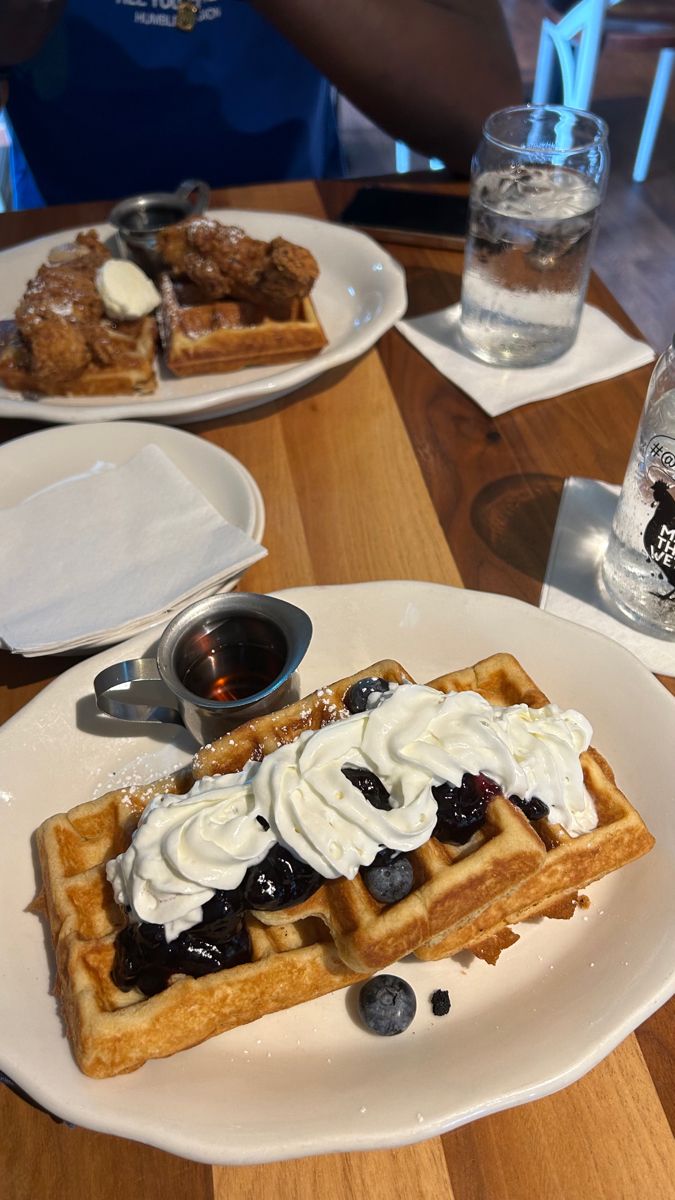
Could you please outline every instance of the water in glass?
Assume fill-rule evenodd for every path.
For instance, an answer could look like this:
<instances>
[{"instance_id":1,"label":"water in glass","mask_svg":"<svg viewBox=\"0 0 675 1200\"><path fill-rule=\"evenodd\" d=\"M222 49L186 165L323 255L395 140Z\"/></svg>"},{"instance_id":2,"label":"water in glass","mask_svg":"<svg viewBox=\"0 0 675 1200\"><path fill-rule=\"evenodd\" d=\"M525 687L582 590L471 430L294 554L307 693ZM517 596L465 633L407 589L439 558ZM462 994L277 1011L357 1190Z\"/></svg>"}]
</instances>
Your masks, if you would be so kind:
<instances>
[{"instance_id":1,"label":"water in glass","mask_svg":"<svg viewBox=\"0 0 675 1200\"><path fill-rule=\"evenodd\" d=\"M461 332L473 354L487 362L518 366L548 361L567 351L574 340L587 286L601 192L592 179L568 167L551 165L533 166L517 165L480 174L473 184L463 278Z\"/></svg>"}]
</instances>

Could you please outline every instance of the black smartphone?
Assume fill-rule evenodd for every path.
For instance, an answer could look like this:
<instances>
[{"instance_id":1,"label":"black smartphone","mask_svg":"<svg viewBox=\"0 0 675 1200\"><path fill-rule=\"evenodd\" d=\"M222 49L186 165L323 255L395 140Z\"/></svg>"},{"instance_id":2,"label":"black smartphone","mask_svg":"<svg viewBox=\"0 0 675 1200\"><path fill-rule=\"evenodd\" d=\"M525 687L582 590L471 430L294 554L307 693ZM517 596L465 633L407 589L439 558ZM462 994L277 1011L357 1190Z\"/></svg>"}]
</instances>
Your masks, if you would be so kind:
<instances>
[{"instance_id":1,"label":"black smartphone","mask_svg":"<svg viewBox=\"0 0 675 1200\"><path fill-rule=\"evenodd\" d=\"M381 240L446 249L462 249L464 245L469 201L466 197L395 187L370 186L359 189L338 219L342 223L356 227Z\"/></svg>"}]
</instances>

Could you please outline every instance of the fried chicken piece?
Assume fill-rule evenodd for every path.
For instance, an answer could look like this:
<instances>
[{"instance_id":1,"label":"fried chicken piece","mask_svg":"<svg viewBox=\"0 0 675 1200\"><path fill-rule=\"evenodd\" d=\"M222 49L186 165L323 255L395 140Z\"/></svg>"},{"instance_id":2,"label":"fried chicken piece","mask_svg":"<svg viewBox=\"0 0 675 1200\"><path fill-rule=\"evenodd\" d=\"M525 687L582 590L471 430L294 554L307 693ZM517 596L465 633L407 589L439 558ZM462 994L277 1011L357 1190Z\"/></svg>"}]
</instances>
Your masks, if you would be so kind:
<instances>
[{"instance_id":1,"label":"fried chicken piece","mask_svg":"<svg viewBox=\"0 0 675 1200\"><path fill-rule=\"evenodd\" d=\"M64 319L82 325L89 325L100 320L103 314L103 306L95 285L95 277L73 264L56 266L41 266L37 274L28 284L16 311L15 317L18 331L29 340L36 329L45 321Z\"/></svg>"},{"instance_id":2,"label":"fried chicken piece","mask_svg":"<svg viewBox=\"0 0 675 1200\"><path fill-rule=\"evenodd\" d=\"M267 260L261 283L261 287L267 297L279 303L287 302L292 299L301 299L309 294L318 276L319 270L315 258L308 250L278 236L269 243Z\"/></svg>"},{"instance_id":3,"label":"fried chicken piece","mask_svg":"<svg viewBox=\"0 0 675 1200\"><path fill-rule=\"evenodd\" d=\"M49 262L40 267L36 275L28 284L15 313L16 328L25 345L32 373L38 385L46 391L56 391L80 375L91 362L94 355L94 343L104 315L103 305L96 287L96 271L110 256L110 252L100 241L96 232L92 230L77 235L75 242L52 250Z\"/></svg>"},{"instance_id":4,"label":"fried chicken piece","mask_svg":"<svg viewBox=\"0 0 675 1200\"><path fill-rule=\"evenodd\" d=\"M31 364L32 372L36 379L47 391L57 391L71 380L80 375L91 361L91 354L84 331L62 317L52 317L37 324L32 330L30 342Z\"/></svg>"},{"instance_id":5,"label":"fried chicken piece","mask_svg":"<svg viewBox=\"0 0 675 1200\"><path fill-rule=\"evenodd\" d=\"M13 351L13 366L29 375L31 387L47 394L68 390L90 366L105 368L122 368L135 362L136 339L142 336L144 324L143 320L123 321L124 334L120 336L117 322L108 318L96 285L98 269L112 256L95 231L77 234L75 242L59 246L50 252L49 259L29 282L15 313L15 343Z\"/></svg>"},{"instance_id":6,"label":"fried chicken piece","mask_svg":"<svg viewBox=\"0 0 675 1200\"><path fill-rule=\"evenodd\" d=\"M280 237L268 243L249 237L239 227L223 225L209 218L191 218L162 230L158 235L159 248L174 277L185 276L198 286L203 296L210 300L229 298L249 301L276 310L286 309L291 301L302 299L308 295L319 273L318 265L311 252Z\"/></svg>"}]
</instances>

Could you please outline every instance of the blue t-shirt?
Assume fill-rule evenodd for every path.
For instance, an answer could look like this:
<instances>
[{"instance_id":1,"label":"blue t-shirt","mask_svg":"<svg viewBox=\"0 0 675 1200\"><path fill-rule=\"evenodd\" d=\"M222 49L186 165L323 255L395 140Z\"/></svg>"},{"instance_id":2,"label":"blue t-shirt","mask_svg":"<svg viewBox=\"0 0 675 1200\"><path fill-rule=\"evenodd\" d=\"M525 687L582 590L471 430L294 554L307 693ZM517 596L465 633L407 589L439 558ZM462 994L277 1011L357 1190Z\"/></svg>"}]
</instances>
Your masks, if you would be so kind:
<instances>
[{"instance_id":1,"label":"blue t-shirt","mask_svg":"<svg viewBox=\"0 0 675 1200\"><path fill-rule=\"evenodd\" d=\"M194 31L184 33L175 27L177 0L70 0L64 18L35 59L12 70L8 106L10 119L38 188L47 203L119 198L146 190L172 190L182 178L203 178L213 187L270 180L340 175L341 165L331 89L326 79L267 21L241 0L202 0Z\"/></svg>"}]
</instances>

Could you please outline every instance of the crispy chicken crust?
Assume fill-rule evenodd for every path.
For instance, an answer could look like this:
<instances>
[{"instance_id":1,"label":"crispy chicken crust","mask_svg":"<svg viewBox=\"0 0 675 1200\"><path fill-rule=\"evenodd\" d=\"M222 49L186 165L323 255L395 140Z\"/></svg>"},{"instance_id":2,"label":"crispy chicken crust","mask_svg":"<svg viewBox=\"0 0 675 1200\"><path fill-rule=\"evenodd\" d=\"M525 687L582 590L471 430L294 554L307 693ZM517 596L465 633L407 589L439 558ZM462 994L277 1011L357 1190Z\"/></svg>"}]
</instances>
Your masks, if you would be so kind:
<instances>
[{"instance_id":1,"label":"crispy chicken crust","mask_svg":"<svg viewBox=\"0 0 675 1200\"><path fill-rule=\"evenodd\" d=\"M249 301L276 310L283 310L291 301L303 299L308 296L319 273L318 265L311 252L280 237L266 242L249 237L239 227L223 225L211 218L195 217L166 228L158 233L158 246L173 276L186 277L198 287L205 299L212 300L227 298Z\"/></svg>"},{"instance_id":2,"label":"crispy chicken crust","mask_svg":"<svg viewBox=\"0 0 675 1200\"><path fill-rule=\"evenodd\" d=\"M50 262L41 266L33 279L29 281L15 314L17 330L25 344L31 371L40 387L47 391L56 390L81 374L95 358L95 342L104 313L102 302L96 288L96 271L111 255L93 230L78 234L74 244L59 249Z\"/></svg>"}]
</instances>

